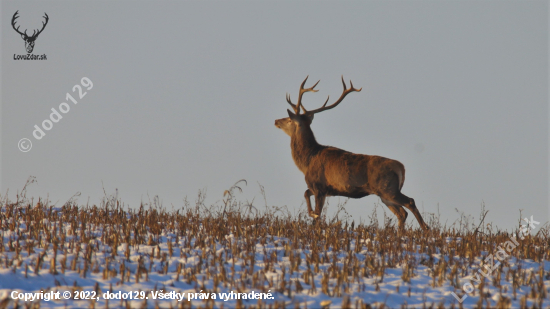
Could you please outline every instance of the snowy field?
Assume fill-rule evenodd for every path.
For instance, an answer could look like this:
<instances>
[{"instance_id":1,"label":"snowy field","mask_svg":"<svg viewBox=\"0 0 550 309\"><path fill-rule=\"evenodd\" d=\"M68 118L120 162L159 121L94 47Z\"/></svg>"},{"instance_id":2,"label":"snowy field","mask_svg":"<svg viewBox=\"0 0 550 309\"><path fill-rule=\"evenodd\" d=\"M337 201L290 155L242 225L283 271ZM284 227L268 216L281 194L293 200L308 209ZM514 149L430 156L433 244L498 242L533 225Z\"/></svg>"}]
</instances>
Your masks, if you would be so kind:
<instances>
[{"instance_id":1,"label":"snowy field","mask_svg":"<svg viewBox=\"0 0 550 309\"><path fill-rule=\"evenodd\" d=\"M304 216L293 217L280 209L269 207L252 216L255 211L233 200L230 193L222 204L208 208L198 204L169 212L158 205L147 205L137 210L126 210L120 201L112 197L105 199L102 205L90 207L78 206L73 200L60 208L22 198L17 202L2 198L0 217L0 234L4 243L0 248L0 308L30 307L127 308L236 308L240 307L339 308L461 308L491 307L514 308L526 307L549 308L550 271L548 227L529 220L513 234L465 225L443 228L435 220L428 220L431 228L429 233L410 228L403 234L398 234L391 222L384 228L375 220L369 224L343 223L336 218L326 218L317 224Z\"/></svg>"}]
</instances>

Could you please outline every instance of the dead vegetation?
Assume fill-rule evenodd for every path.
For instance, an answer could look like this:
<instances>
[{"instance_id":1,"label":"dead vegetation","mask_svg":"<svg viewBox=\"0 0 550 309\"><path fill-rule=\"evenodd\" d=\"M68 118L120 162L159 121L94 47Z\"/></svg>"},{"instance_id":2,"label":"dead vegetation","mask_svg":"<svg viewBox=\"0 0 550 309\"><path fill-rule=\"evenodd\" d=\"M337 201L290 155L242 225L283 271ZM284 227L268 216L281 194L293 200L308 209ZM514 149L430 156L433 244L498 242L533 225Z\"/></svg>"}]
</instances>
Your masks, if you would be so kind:
<instances>
[{"instance_id":1,"label":"dead vegetation","mask_svg":"<svg viewBox=\"0 0 550 309\"><path fill-rule=\"evenodd\" d=\"M0 249L0 271L10 270L13 275L29 280L50 275L56 286L43 286L42 289L93 290L98 292L119 291L125 286L146 291L157 289L214 293L227 292L271 292L275 297L273 301L264 300L224 302L220 300L197 300L189 302L141 300L127 301L75 301L77 306L122 307L224 307L253 307L257 308L304 307L380 308L389 307L443 308L454 307L540 308L549 306L548 293L550 245L548 227L541 227L518 243L497 266L481 265L488 255L498 255L499 248L513 237L510 232L495 231L486 225L475 229L463 226L443 228L435 215L428 220L430 232L408 227L404 236L399 233L396 225L379 226L373 215L370 224L323 218L314 223L305 213L294 216L280 208L266 206L262 209L236 200L235 193L240 189L237 183L225 193L221 205L206 207L200 195L194 207L187 203L183 209L167 211L156 200L137 209L126 208L116 196L105 197L100 206L79 206L73 198L59 208L40 200L36 203L28 200L22 192L13 203L4 196L0 206L0 235L4 242ZM464 304L460 304L449 292L464 296L462 285L471 281L474 288ZM32 305L4 299L3 304L9 306ZM492 268L491 276L475 278L480 269L487 273Z\"/></svg>"}]
</instances>

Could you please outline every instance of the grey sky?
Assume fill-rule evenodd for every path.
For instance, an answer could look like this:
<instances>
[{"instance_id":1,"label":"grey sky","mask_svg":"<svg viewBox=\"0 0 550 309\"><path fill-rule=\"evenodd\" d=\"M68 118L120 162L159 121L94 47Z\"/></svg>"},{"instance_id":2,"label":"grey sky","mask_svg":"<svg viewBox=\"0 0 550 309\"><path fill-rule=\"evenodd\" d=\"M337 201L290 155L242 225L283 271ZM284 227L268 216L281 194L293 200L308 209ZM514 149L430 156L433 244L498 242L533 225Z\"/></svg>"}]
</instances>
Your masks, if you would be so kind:
<instances>
[{"instance_id":1,"label":"grey sky","mask_svg":"<svg viewBox=\"0 0 550 309\"><path fill-rule=\"evenodd\" d=\"M455 207L478 218L482 201L490 212L486 220L505 229L517 225L520 211L545 223L548 219L548 10L547 1L386 1L382 2L254 1L135 2L47 1L32 2L2 1L1 195L9 188L12 198L31 174L39 181L28 189L31 196L48 196L60 205L77 192L82 192L79 203L98 203L104 190L112 194L117 187L122 200L136 208L141 200L158 194L167 208L182 206L185 195L193 202L199 189L207 188L207 205L222 199L222 192L243 177L249 182L240 198L264 207L257 181L265 187L269 205L287 205L292 211L303 210L304 177L291 160L289 137L274 127L274 120L286 116L285 94L289 92L295 101L300 82L309 74L311 84L321 78L317 93L304 95L304 105L311 108L322 104L328 95L336 99L342 91L340 75L364 91L350 94L339 107L316 116L312 126L319 142L357 153L381 155L401 161L407 170L403 192L416 200L422 212L439 212L448 225L458 218ZM49 117L83 76L93 80L94 87L38 141L32 135L33 127ZM11 28L10 20L17 9L22 29L40 28L44 11L50 16L49 24L38 37L33 55L47 54L48 61L14 61L14 54L26 54L22 38ZM374 196L350 201L346 208L356 221L366 220L378 198ZM33 144L31 151L22 154L16 146L21 138L29 138ZM332 213L339 198L331 197L328 213Z\"/></svg>"}]
</instances>

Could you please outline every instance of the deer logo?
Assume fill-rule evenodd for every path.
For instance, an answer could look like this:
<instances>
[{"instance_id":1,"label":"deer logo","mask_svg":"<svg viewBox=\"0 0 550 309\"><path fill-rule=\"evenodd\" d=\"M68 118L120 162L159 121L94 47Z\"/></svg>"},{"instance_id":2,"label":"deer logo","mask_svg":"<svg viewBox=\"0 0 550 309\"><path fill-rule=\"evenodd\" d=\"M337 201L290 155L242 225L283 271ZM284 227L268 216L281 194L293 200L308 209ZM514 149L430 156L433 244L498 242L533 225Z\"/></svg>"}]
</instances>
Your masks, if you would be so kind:
<instances>
[{"instance_id":1,"label":"deer logo","mask_svg":"<svg viewBox=\"0 0 550 309\"><path fill-rule=\"evenodd\" d=\"M398 161L378 156L352 153L335 147L321 145L317 142L310 126L315 114L336 107L350 92L358 92L362 89L355 89L350 80L350 86L348 90L342 76L343 93L336 102L328 106L328 97L322 107L312 110L306 110L301 102L303 94L307 92L318 92L314 89L318 82L310 88L304 89L307 78L301 84L297 104L292 103L287 93L287 102L292 106L294 113L287 109L289 117L275 120L275 125L291 137L291 150L293 159L298 168L304 173L306 183L308 187L304 194L307 204L309 215L314 218L319 218L327 196L343 196L351 198L361 198L373 194L379 196L384 204L396 215L399 221L399 229L403 232L408 214L404 207L414 214L421 227L425 230L429 229L425 223L416 206L414 200L401 193L401 189L405 179L405 167ZM312 208L310 198L313 194L315 198L315 212Z\"/></svg>"},{"instance_id":2,"label":"deer logo","mask_svg":"<svg viewBox=\"0 0 550 309\"><path fill-rule=\"evenodd\" d=\"M20 26L16 26L16 19L19 18L18 14L18 10L13 15L11 23L14 30L21 35L22 38L25 42L25 46L27 53L31 54L34 48L35 42L39 34L43 31L47 24L49 19L48 14L44 13L45 22L42 22L43 26L42 25L42 29L38 30L39 29L33 30L33 33L30 37L27 33L27 29L23 32L19 31Z\"/></svg>"}]
</instances>

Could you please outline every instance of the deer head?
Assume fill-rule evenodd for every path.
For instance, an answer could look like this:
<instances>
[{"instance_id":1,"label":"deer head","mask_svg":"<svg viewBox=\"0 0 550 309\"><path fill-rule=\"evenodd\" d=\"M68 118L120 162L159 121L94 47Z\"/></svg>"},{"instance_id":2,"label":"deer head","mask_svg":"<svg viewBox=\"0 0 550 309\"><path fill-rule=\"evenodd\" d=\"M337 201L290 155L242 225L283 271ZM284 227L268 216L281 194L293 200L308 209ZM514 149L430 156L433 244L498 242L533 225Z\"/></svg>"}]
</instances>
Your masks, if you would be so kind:
<instances>
[{"instance_id":1,"label":"deer head","mask_svg":"<svg viewBox=\"0 0 550 309\"><path fill-rule=\"evenodd\" d=\"M343 91L339 99L331 105L327 106L329 100L329 96L322 107L310 111L306 110L302 103L302 97L305 92L315 92L319 91L314 89L320 81L319 81L309 88L304 88L306 82L308 77L301 83L297 104L293 104L288 93L286 99L293 109L294 113L287 109L289 117L275 120L275 126L283 130L288 135L292 137L296 131L310 126L314 118L314 114L331 109L335 107L342 102L342 101L350 92L359 92L363 89L355 89L351 81L350 82L350 88L348 89L342 76ZM303 114L300 114L300 110L302 110Z\"/></svg>"},{"instance_id":2,"label":"deer head","mask_svg":"<svg viewBox=\"0 0 550 309\"><path fill-rule=\"evenodd\" d=\"M14 30L21 35L22 38L25 42L25 47L27 51L27 53L32 53L33 49L34 49L35 41L40 33L42 32L47 24L49 19L48 14L44 13L45 22L43 22L43 24L42 29L38 30L33 30L33 34L29 36L26 29L24 32L19 31L20 26L16 26L16 19L19 18L17 10L13 15L11 23Z\"/></svg>"}]
</instances>

